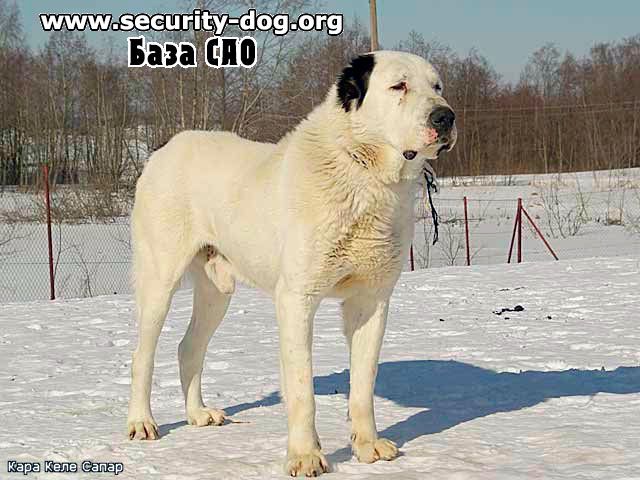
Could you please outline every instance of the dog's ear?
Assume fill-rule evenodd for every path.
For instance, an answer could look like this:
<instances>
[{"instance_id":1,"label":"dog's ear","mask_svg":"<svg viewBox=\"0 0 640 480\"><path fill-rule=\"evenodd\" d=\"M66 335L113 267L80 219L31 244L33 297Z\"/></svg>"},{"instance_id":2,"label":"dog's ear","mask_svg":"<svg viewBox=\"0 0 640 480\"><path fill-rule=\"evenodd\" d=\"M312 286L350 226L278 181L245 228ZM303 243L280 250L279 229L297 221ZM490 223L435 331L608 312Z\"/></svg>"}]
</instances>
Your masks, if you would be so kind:
<instances>
[{"instance_id":1,"label":"dog's ear","mask_svg":"<svg viewBox=\"0 0 640 480\"><path fill-rule=\"evenodd\" d=\"M349 112L354 101L356 102L356 109L360 107L364 100L368 88L369 78L373 70L375 63L374 54L361 55L353 59L350 65L345 68L341 73L337 82L337 90L339 105L347 112Z\"/></svg>"}]
</instances>

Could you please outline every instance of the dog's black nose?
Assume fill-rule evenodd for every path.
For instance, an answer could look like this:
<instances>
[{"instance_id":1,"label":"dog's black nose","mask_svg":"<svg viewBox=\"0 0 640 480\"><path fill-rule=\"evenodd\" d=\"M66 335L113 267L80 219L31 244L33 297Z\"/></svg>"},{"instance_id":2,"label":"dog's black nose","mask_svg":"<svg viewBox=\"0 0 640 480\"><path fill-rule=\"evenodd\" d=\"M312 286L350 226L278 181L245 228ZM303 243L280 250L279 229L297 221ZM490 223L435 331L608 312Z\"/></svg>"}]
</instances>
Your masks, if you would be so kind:
<instances>
[{"instance_id":1,"label":"dog's black nose","mask_svg":"<svg viewBox=\"0 0 640 480\"><path fill-rule=\"evenodd\" d=\"M455 113L448 107L443 106L439 106L432 111L429 117L429 120L431 124L436 130L440 134L448 132L451 130L455 121Z\"/></svg>"}]
</instances>

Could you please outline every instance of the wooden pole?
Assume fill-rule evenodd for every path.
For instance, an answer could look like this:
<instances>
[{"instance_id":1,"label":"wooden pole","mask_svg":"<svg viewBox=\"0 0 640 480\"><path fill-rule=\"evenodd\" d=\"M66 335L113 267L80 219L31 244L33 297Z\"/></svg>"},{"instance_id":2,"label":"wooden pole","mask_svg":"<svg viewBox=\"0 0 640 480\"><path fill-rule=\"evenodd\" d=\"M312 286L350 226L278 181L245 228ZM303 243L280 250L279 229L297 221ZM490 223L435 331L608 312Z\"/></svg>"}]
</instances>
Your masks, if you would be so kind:
<instances>
[{"instance_id":1,"label":"wooden pole","mask_svg":"<svg viewBox=\"0 0 640 480\"><path fill-rule=\"evenodd\" d=\"M370 18L371 40L371 51L375 51L379 49L378 37L377 18L377 11L376 0L369 0L370 8Z\"/></svg>"},{"instance_id":2,"label":"wooden pole","mask_svg":"<svg viewBox=\"0 0 640 480\"><path fill-rule=\"evenodd\" d=\"M43 168L45 195L46 215L47 227L48 245L49 267L50 293L50 299L55 300L54 267L53 262L52 234L51 223L51 208L50 199L49 176L49 170L48 165L44 164Z\"/></svg>"},{"instance_id":3,"label":"wooden pole","mask_svg":"<svg viewBox=\"0 0 640 480\"><path fill-rule=\"evenodd\" d=\"M466 196L463 197L464 205L464 212L465 226L466 248L466 256L467 266L471 266L470 259L470 248L469 235L468 212L468 206L467 208L468 201Z\"/></svg>"}]
</instances>

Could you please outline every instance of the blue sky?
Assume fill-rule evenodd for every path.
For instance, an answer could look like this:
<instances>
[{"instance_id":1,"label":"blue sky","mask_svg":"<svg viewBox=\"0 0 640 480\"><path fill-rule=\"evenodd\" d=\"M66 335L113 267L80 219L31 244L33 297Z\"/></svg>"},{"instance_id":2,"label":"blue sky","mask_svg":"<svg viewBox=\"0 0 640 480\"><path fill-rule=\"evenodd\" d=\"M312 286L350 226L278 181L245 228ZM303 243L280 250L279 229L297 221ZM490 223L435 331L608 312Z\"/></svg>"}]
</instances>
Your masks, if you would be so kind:
<instances>
[{"instance_id":1,"label":"blue sky","mask_svg":"<svg viewBox=\"0 0 640 480\"><path fill-rule=\"evenodd\" d=\"M456 51L463 54L475 46L506 80L517 80L520 71L533 51L547 42L555 42L561 50L568 50L580 56L586 54L595 42L612 41L640 33L640 0L383 0L378 0L379 30L381 44L386 47L392 47L412 30L420 31L426 39L436 39L451 46ZM37 14L43 11L123 13L130 10L153 12L161 10L176 11L181 0L151 0L135 2L120 0L90 3L85 0L55 0L55 11L51 2L43 0L20 0L19 4L26 33L31 46L39 46L46 40L46 33L41 31ZM363 23L368 21L368 0L325 0L326 10L336 13L343 13L348 21L358 16ZM92 41L99 41L99 36L108 34L92 34Z\"/></svg>"}]
</instances>

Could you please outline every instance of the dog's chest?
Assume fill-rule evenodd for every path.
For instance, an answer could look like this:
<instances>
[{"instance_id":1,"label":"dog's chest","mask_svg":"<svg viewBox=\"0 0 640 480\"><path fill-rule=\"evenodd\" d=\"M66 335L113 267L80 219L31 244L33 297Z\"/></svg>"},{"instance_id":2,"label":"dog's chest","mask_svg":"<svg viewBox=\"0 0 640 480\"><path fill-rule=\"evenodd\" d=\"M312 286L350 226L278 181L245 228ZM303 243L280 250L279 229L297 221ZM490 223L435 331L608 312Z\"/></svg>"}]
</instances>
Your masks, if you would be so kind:
<instances>
[{"instance_id":1,"label":"dog's chest","mask_svg":"<svg viewBox=\"0 0 640 480\"><path fill-rule=\"evenodd\" d=\"M337 270L346 272L342 282L366 281L368 283L377 283L381 280L391 276L401 268L403 252L403 245L406 239L401 220L393 211L383 209L362 215L345 228L343 233L335 243L329 254L329 260Z\"/></svg>"}]
</instances>

